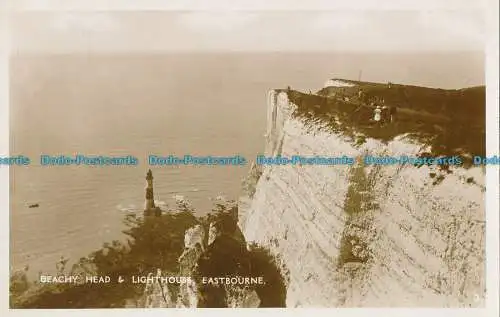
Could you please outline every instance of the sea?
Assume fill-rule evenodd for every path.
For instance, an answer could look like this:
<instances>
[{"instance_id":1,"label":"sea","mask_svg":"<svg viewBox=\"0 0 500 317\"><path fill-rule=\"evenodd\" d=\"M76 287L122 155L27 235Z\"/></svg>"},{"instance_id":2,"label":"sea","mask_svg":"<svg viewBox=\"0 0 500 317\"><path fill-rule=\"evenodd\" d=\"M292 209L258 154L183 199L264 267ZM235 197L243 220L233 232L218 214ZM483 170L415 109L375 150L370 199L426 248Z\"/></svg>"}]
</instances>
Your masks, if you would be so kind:
<instances>
[{"instance_id":1,"label":"sea","mask_svg":"<svg viewBox=\"0 0 500 317\"><path fill-rule=\"evenodd\" d=\"M241 183L256 156L264 152L267 92L271 89L289 87L306 92L314 92L322 88L327 79L334 78L400 83L452 89L484 84L484 62L482 52L396 53L283 52L263 53L153 53L146 52L130 54L121 53L91 54L27 54L10 56L10 154L30 156L32 165L10 167L10 263L13 270L29 265L30 276L55 272L57 261L63 256L71 263L101 247L103 243L123 239L124 220L125 214L142 212L145 197L146 173L149 168L153 171L155 200L162 207L172 206L176 197L183 197L191 203L197 214L202 215L211 211L214 197L221 196L237 200L241 190ZM87 155L121 156L134 155L141 161L137 166L39 166L39 155L73 155L77 153ZM243 166L148 166L148 155L186 155L242 156L250 162Z\"/></svg>"}]
</instances>

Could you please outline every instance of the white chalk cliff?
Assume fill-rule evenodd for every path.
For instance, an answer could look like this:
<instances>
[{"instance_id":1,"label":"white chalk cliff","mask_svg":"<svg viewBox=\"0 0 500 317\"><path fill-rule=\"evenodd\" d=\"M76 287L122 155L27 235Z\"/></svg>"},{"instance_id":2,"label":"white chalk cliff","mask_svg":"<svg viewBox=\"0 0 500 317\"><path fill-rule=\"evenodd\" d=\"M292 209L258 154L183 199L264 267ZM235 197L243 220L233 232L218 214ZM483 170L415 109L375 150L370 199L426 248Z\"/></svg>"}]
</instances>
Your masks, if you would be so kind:
<instances>
[{"instance_id":1,"label":"white chalk cliff","mask_svg":"<svg viewBox=\"0 0 500 317\"><path fill-rule=\"evenodd\" d=\"M251 171L256 182L248 196L241 199L239 210L239 224L248 243L254 242L269 249L279 262L287 284L286 307L478 307L484 305L485 291L485 239L484 172L481 167L451 167L452 171L440 183L434 184L429 174L442 172L433 166L416 167L411 165L365 166L359 162L351 166L346 165L328 166L254 166ZM361 157L366 154L377 156L416 155L427 149L404 136L399 136L386 144L368 137L363 144L357 145L346 137L320 129L320 124L305 123L292 115L295 105L289 101L286 91L271 91L269 95L266 155L341 156Z\"/></svg>"}]
</instances>

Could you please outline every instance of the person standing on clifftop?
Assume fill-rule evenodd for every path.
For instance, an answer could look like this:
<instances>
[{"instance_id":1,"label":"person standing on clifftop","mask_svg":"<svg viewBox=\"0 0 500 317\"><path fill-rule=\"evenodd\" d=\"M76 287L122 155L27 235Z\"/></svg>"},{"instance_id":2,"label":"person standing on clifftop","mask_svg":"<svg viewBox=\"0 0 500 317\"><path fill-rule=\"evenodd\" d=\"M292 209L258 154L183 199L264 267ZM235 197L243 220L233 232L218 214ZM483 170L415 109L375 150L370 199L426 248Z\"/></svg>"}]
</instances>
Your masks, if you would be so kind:
<instances>
[{"instance_id":1,"label":"person standing on clifftop","mask_svg":"<svg viewBox=\"0 0 500 317\"><path fill-rule=\"evenodd\" d=\"M374 111L374 116L373 120L378 123L380 122L381 118L381 113L382 111L379 105L377 105Z\"/></svg>"},{"instance_id":2,"label":"person standing on clifftop","mask_svg":"<svg viewBox=\"0 0 500 317\"><path fill-rule=\"evenodd\" d=\"M384 125L389 122L390 118L389 117L389 111L388 107L384 105L381 109L381 121L382 125Z\"/></svg>"},{"instance_id":3,"label":"person standing on clifftop","mask_svg":"<svg viewBox=\"0 0 500 317\"><path fill-rule=\"evenodd\" d=\"M397 111L397 107L393 106L391 106L389 111L390 117L390 122L392 123L395 119L395 118Z\"/></svg>"}]
</instances>

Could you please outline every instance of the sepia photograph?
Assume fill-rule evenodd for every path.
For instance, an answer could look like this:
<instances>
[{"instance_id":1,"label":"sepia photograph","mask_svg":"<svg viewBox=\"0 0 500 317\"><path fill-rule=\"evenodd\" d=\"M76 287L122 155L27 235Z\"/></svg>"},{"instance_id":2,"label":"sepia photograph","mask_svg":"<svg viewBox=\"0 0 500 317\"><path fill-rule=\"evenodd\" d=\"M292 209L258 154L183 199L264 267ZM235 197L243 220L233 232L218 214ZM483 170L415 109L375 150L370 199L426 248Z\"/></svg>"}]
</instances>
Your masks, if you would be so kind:
<instances>
[{"instance_id":1,"label":"sepia photograph","mask_svg":"<svg viewBox=\"0 0 500 317\"><path fill-rule=\"evenodd\" d=\"M10 309L174 308L484 308L488 296L486 270L486 167L499 164L499 157L486 154L486 27L483 10L337 10L269 11L20 11L11 13L9 68L9 154L0 156L0 165L9 167L9 305Z\"/></svg>"}]
</instances>

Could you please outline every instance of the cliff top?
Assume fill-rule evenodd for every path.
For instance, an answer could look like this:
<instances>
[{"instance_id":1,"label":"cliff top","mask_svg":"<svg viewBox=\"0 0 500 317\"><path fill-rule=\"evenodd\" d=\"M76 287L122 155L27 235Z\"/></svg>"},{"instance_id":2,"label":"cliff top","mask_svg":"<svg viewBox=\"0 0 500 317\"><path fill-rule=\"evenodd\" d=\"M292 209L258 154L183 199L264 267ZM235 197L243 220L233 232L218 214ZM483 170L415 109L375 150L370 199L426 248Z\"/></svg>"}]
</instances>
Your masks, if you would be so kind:
<instances>
[{"instance_id":1,"label":"cliff top","mask_svg":"<svg viewBox=\"0 0 500 317\"><path fill-rule=\"evenodd\" d=\"M466 158L465 163L467 165L467 158L474 155L485 155L485 86L451 90L387 83L362 82L340 79L334 79L330 81L341 81L354 86L334 87L325 87L313 95L290 89L284 90L277 90L286 92L290 101L298 106L294 114L308 122L322 122L324 126L332 131L357 138L356 142L364 142L363 138L368 137L385 141L390 141L396 136L405 134L424 144L431 146L431 156L446 156L461 155ZM380 125L376 124L372 119L374 115L374 110L377 105L395 108L396 114L392 122L386 122Z\"/></svg>"}]
</instances>

